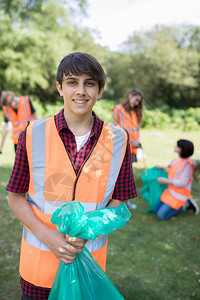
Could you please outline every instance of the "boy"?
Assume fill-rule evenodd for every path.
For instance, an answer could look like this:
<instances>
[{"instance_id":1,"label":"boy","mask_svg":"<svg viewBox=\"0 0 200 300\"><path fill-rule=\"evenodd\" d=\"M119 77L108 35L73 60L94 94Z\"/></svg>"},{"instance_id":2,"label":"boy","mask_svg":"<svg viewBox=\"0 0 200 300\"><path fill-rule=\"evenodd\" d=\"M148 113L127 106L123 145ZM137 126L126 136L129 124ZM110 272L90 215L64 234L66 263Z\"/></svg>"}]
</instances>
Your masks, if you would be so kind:
<instances>
[{"instance_id":1,"label":"boy","mask_svg":"<svg viewBox=\"0 0 200 300\"><path fill-rule=\"evenodd\" d=\"M99 264L105 271L107 243L107 236L102 236L96 241L87 241L59 233L50 220L52 213L67 202L77 200L84 206L86 211L90 211L108 206L118 206L124 201L137 196L132 170L130 151L127 134L124 130L105 123L97 117L92 110L96 100L100 98L103 92L105 83L105 74L103 68L94 57L86 53L77 52L67 55L60 63L57 73L57 90L64 100L64 108L58 114L51 118L31 122L26 131L20 135L14 167L6 189L10 191L8 198L8 203L11 209L24 225L22 238L19 270L21 275L22 299L47 299L53 282L58 265L60 260L67 264L73 262L77 253L82 252L85 244ZM25 194L28 190L28 200L25 199Z\"/></svg>"},{"instance_id":2,"label":"boy","mask_svg":"<svg viewBox=\"0 0 200 300\"><path fill-rule=\"evenodd\" d=\"M1 103L4 115L4 119L5 125L2 132L2 139L0 147L0 154L2 153L2 149L5 141L5 139L9 130L9 123L7 122L11 121L12 125L12 140L13 138L14 148L15 152L16 152L18 140L20 132L24 130L26 127L28 123L28 121L32 120L37 119L37 115L36 114L35 109L32 104L29 96L26 96L16 97L12 92L8 91L3 91L2 90L0 103Z\"/></svg>"}]
</instances>

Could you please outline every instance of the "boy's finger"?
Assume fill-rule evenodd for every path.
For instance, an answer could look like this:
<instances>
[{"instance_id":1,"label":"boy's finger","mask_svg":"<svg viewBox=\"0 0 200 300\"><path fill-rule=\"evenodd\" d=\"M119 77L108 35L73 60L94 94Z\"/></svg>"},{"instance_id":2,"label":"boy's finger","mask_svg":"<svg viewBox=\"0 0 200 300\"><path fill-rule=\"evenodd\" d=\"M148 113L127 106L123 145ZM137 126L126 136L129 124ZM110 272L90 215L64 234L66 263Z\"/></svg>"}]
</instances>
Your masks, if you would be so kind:
<instances>
[{"instance_id":1,"label":"boy's finger","mask_svg":"<svg viewBox=\"0 0 200 300\"><path fill-rule=\"evenodd\" d=\"M79 240L75 237L69 237L68 240L70 242L75 242Z\"/></svg>"}]
</instances>

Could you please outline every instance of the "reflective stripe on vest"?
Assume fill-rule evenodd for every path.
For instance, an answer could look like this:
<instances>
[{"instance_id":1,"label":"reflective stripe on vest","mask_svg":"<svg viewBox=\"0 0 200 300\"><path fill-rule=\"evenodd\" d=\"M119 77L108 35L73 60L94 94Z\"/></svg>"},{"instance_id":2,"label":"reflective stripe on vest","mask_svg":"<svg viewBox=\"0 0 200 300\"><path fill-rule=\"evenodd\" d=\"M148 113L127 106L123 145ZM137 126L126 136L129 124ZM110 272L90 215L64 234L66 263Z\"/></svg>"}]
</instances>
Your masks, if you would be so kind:
<instances>
[{"instance_id":1,"label":"reflective stripe on vest","mask_svg":"<svg viewBox=\"0 0 200 300\"><path fill-rule=\"evenodd\" d=\"M85 207L85 211L90 211L106 207L112 195L126 150L127 140L127 135L124 130L108 124L104 124L99 139L77 174L74 171L73 164L70 160L63 143L59 136L53 118L42 120L38 120L30 123L27 129L26 140L26 145L29 164L30 178L28 201L32 208L35 214L43 223L51 228L57 229L50 221L51 216L54 211L69 201L76 200L80 202ZM45 245L28 229L24 226L23 231L21 256L20 259L20 273L23 278L33 284L46 287L51 287L57 268L59 261L53 257L50 269L53 271L48 273L49 279L43 279L40 275L40 269L42 273L44 268L49 268L37 264L40 254L46 258L45 253L49 257L48 262L53 255ZM99 237L96 241L87 241L86 246L103 269L105 270L107 242L107 235ZM28 251L31 258L26 254Z\"/></svg>"},{"instance_id":2,"label":"reflective stripe on vest","mask_svg":"<svg viewBox=\"0 0 200 300\"><path fill-rule=\"evenodd\" d=\"M139 132L138 119L136 113L132 109L130 113L126 111L123 105L122 104L118 104L114 109L116 108L118 112L119 122L119 126L122 128L126 129L129 134L130 139L135 140L137 140L139 137ZM130 145L131 153L137 154L137 148L134 148L130 142Z\"/></svg>"},{"instance_id":3,"label":"reflective stripe on vest","mask_svg":"<svg viewBox=\"0 0 200 300\"><path fill-rule=\"evenodd\" d=\"M184 187L176 187L172 185L169 184L161 196L161 201L167 204L174 209L178 210L178 209L182 207L190 196L191 193L193 168L192 165L191 161L188 159L182 159L178 158L172 162L169 168L168 175L168 177L172 179L172 180L176 179L176 180L181 178L181 175L186 165L189 164L191 167L191 176L186 186Z\"/></svg>"},{"instance_id":4,"label":"reflective stripe on vest","mask_svg":"<svg viewBox=\"0 0 200 300\"><path fill-rule=\"evenodd\" d=\"M32 114L30 105L29 98L28 96L21 96L19 102L18 108L16 113L12 107L3 107L4 115L11 121L13 126L12 133L12 137L14 144L17 144L19 136L19 135L26 127L28 123L28 121L32 120L31 114Z\"/></svg>"},{"instance_id":5,"label":"reflective stripe on vest","mask_svg":"<svg viewBox=\"0 0 200 300\"><path fill-rule=\"evenodd\" d=\"M37 248L41 250L50 251L48 247L44 244L30 231L24 226L23 227L23 233L22 235L24 239L28 244ZM88 241L86 244L86 246L90 252L93 252L98 250L105 246L108 238L108 235L104 235L100 237L95 241L95 244L93 240Z\"/></svg>"}]
</instances>

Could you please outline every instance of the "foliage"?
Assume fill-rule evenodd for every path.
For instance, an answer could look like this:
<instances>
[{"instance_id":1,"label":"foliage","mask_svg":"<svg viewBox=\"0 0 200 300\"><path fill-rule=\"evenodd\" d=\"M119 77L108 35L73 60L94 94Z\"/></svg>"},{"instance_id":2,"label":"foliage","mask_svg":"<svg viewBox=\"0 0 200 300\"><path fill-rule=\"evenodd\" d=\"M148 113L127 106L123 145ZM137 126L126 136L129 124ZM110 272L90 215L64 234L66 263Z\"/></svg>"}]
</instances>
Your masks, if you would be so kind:
<instances>
[{"instance_id":1,"label":"foliage","mask_svg":"<svg viewBox=\"0 0 200 300\"><path fill-rule=\"evenodd\" d=\"M41 2L40 11L33 11L31 17L28 22L13 23L9 15L10 14L0 15L0 34L2 38L0 42L0 66L2 66L0 73L1 80L0 85L0 90L11 90L17 94L30 94L39 97L41 102L51 101L54 102L59 100L55 85L55 80L57 67L61 59L67 54L71 52L76 51L79 46L85 48L85 51L92 52L92 48L93 42L88 30L79 31L71 24L67 10L63 9L63 6L52 0ZM80 7L84 7L86 1L76 1ZM100 47L94 45L95 53L99 52Z\"/></svg>"},{"instance_id":2,"label":"foliage","mask_svg":"<svg viewBox=\"0 0 200 300\"><path fill-rule=\"evenodd\" d=\"M159 108L151 110L145 107L144 110L144 115L143 119L142 128L165 129L177 129L185 131L195 131L200 129L200 108L196 108L190 107L186 110L180 109L173 109L166 105ZM116 104L116 101L103 98L95 104L94 110L103 121L111 123L113 122L112 109Z\"/></svg>"},{"instance_id":3,"label":"foliage","mask_svg":"<svg viewBox=\"0 0 200 300\"><path fill-rule=\"evenodd\" d=\"M97 115L104 121L108 123L113 123L112 112L113 107L115 106L115 102L110 100L104 99L99 99L101 100L97 101L94 107L94 110Z\"/></svg>"},{"instance_id":4,"label":"foliage","mask_svg":"<svg viewBox=\"0 0 200 300\"><path fill-rule=\"evenodd\" d=\"M34 94L40 97L41 101L50 100L55 97L55 74L58 62L57 54L58 52L61 58L64 54L64 49L70 51L72 50L72 43L69 42L66 47L65 38L66 34L62 24L59 26L58 15L61 21L61 17L65 20L67 17L65 12L51 1L49 1L42 6L42 14L35 15L36 20L34 22L30 21L28 27L29 28L20 27L14 30L16 34L16 37L13 43L13 29L10 29L9 34L6 35L4 44L10 46L3 48L0 59L5 66L1 76L5 78L2 82L2 89L12 90L13 92L23 91L23 94ZM59 33L60 37L60 41L58 44L56 33ZM48 21L44 22L44 17Z\"/></svg>"},{"instance_id":5,"label":"foliage","mask_svg":"<svg viewBox=\"0 0 200 300\"><path fill-rule=\"evenodd\" d=\"M10 17L13 22L16 22L20 20L25 20L30 19L32 14L35 12L36 12L40 11L42 2L44 2L41 0L1 0L0 5L1 10L7 15Z\"/></svg>"},{"instance_id":6,"label":"foliage","mask_svg":"<svg viewBox=\"0 0 200 300\"><path fill-rule=\"evenodd\" d=\"M198 130L200 127L200 120L199 116L200 112L200 108L193 108L191 107L185 110L181 109L172 109L168 107L167 111L165 105L163 108L151 110L145 109L144 114L144 120L142 126L144 128L161 128L159 129L168 128L177 128L188 131Z\"/></svg>"},{"instance_id":7,"label":"foliage","mask_svg":"<svg viewBox=\"0 0 200 300\"><path fill-rule=\"evenodd\" d=\"M170 116L167 114L157 109L153 110L148 110L146 109L144 113L144 120L142 126L145 128L166 128L171 122Z\"/></svg>"},{"instance_id":8,"label":"foliage","mask_svg":"<svg viewBox=\"0 0 200 300\"><path fill-rule=\"evenodd\" d=\"M200 92L199 93L200 75L200 66L199 68L200 54L199 48L200 46L199 37L200 27L186 26L173 26L155 26L152 31L140 32L135 32L123 46L122 49L125 57L129 57L129 65L119 64L118 69L115 70L119 77L118 84L126 77L129 87L139 87L144 93L146 101L152 107L163 105L165 103L173 107L180 107L199 106ZM116 97L118 87L114 86L116 92L112 93ZM124 94L121 92L120 97Z\"/></svg>"},{"instance_id":9,"label":"foliage","mask_svg":"<svg viewBox=\"0 0 200 300\"><path fill-rule=\"evenodd\" d=\"M107 82L104 94L104 98L119 102L130 88L137 87L144 93L145 107L151 110L166 104L171 107L183 109L200 106L200 27L191 25L171 26L155 26L152 30L135 32L123 43L119 52L113 52L95 43L95 36L96 32L80 26L79 19L86 17L87 0L76 0L72 2L67 0L41 0L37 1L31 0L1 0L0 8L0 90L11 90L19 95L30 94L39 98L42 103L60 101L55 86L55 80L57 67L61 59L70 52L83 51L94 55L101 63L107 73ZM200 122L195 121L194 128ZM191 122L189 128L193 126Z\"/></svg>"},{"instance_id":10,"label":"foliage","mask_svg":"<svg viewBox=\"0 0 200 300\"><path fill-rule=\"evenodd\" d=\"M144 112L143 122L141 127L146 129L150 128L165 129L177 129L185 131L195 131L200 129L200 108L195 108L191 107L185 110L181 109L172 109L166 105L157 109L151 110L145 107ZM63 107L63 99L59 98L52 106L52 102L41 102L38 97L31 96L31 99L38 116L38 118L46 118L55 114L59 112ZM106 122L111 123L113 122L113 118L112 109L116 105L116 101L103 98L95 103L94 110L101 119ZM1 111L2 117L3 115Z\"/></svg>"},{"instance_id":11,"label":"foliage","mask_svg":"<svg viewBox=\"0 0 200 300\"><path fill-rule=\"evenodd\" d=\"M25 21L26 23L32 19L34 14L37 13L41 13L42 7L48 1L44 0L1 0L0 5L1 10L3 11L5 15L7 15L11 18L12 22L16 22L17 23ZM61 0L59 1L55 1L55 3L60 3L60 5L67 7L68 10L72 12L74 11L74 4L76 7L76 9L79 9L79 13L85 13L86 4L87 4L86 0L74 0L73 6L70 1L66 0Z\"/></svg>"}]
</instances>

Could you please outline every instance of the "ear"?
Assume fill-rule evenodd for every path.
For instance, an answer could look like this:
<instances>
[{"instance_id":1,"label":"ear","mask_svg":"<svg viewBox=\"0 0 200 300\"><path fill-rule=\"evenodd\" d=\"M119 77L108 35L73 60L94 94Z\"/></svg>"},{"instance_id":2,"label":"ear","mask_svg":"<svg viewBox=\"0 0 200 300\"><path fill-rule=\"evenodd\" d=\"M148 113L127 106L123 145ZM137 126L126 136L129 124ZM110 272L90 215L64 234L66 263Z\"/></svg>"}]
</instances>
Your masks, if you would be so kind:
<instances>
[{"instance_id":1,"label":"ear","mask_svg":"<svg viewBox=\"0 0 200 300\"><path fill-rule=\"evenodd\" d=\"M104 91L104 87L102 87L99 92L98 95L97 99L98 101L101 97Z\"/></svg>"},{"instance_id":2,"label":"ear","mask_svg":"<svg viewBox=\"0 0 200 300\"><path fill-rule=\"evenodd\" d=\"M63 97L63 93L62 88L58 81L57 80L56 85L57 89L61 97L62 95Z\"/></svg>"}]
</instances>

